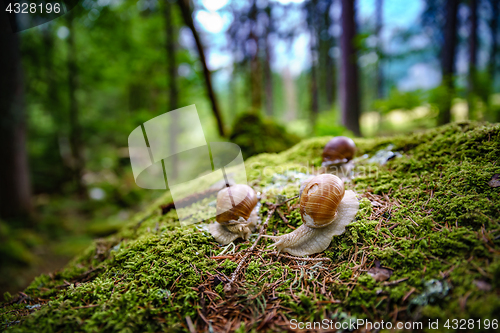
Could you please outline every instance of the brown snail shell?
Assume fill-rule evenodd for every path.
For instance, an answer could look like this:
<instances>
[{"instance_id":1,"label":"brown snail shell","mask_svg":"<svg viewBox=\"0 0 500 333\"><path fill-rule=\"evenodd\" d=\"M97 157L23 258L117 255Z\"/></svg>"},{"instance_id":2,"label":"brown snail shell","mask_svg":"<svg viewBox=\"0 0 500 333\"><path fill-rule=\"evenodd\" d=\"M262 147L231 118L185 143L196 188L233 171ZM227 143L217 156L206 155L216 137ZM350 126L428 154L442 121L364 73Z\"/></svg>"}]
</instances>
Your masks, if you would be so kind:
<instances>
[{"instance_id":1,"label":"brown snail shell","mask_svg":"<svg viewBox=\"0 0 500 333\"><path fill-rule=\"evenodd\" d=\"M279 252L283 251L295 256L305 256L321 252L327 249L334 235L341 235L345 230L345 226L349 224L354 218L359 208L359 203L354 192L349 190L345 192L343 182L336 176L328 174L324 174L315 177L307 183L302 193L300 204L303 221L302 225L291 233L280 236L264 236L274 240L276 242L271 246L276 248Z\"/></svg>"},{"instance_id":2,"label":"brown snail shell","mask_svg":"<svg viewBox=\"0 0 500 333\"><path fill-rule=\"evenodd\" d=\"M255 191L247 185L241 184L237 184L223 189L218 192L216 208L216 222L208 226L209 231L216 240L218 242L224 245L229 243L240 237L246 240L250 236L251 232L257 221L257 213L254 209L257 204L257 196Z\"/></svg>"},{"instance_id":3,"label":"brown snail shell","mask_svg":"<svg viewBox=\"0 0 500 333\"><path fill-rule=\"evenodd\" d=\"M226 188L219 191L217 196L216 213L216 221L222 224L233 224L229 221L236 221L241 217L246 220L248 219L257 203L257 196L255 191L250 186L242 184L237 184Z\"/></svg>"},{"instance_id":4,"label":"brown snail shell","mask_svg":"<svg viewBox=\"0 0 500 333\"><path fill-rule=\"evenodd\" d=\"M332 223L336 215L337 208L342 199L343 199L345 190L343 181L337 176L329 174L321 174L311 179L304 188L301 196L300 205L300 211L303 221L308 227L315 228L320 228Z\"/></svg>"},{"instance_id":5,"label":"brown snail shell","mask_svg":"<svg viewBox=\"0 0 500 333\"><path fill-rule=\"evenodd\" d=\"M299 193L299 197L301 197L304 189L307 185L310 180L314 178L314 176L311 176L307 178L300 184Z\"/></svg>"},{"instance_id":6,"label":"brown snail shell","mask_svg":"<svg viewBox=\"0 0 500 333\"><path fill-rule=\"evenodd\" d=\"M322 155L323 166L343 164L348 162L353 159L356 152L356 146L353 140L347 137L343 136L338 136L330 140L325 146Z\"/></svg>"}]
</instances>

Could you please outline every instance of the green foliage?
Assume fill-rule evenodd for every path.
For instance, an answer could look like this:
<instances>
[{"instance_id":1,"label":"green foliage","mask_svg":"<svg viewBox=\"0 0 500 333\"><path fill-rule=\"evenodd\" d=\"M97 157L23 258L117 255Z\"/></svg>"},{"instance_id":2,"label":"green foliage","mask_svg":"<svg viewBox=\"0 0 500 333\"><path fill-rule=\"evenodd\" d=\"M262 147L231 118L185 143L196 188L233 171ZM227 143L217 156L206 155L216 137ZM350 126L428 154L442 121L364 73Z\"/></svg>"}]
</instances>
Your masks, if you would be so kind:
<instances>
[{"instance_id":1,"label":"green foliage","mask_svg":"<svg viewBox=\"0 0 500 333\"><path fill-rule=\"evenodd\" d=\"M433 110L434 110L436 114L440 111L438 110L443 110L447 107L446 102L447 101L449 92L447 87L443 85L439 85L428 92L428 102Z\"/></svg>"},{"instance_id":2,"label":"green foliage","mask_svg":"<svg viewBox=\"0 0 500 333\"><path fill-rule=\"evenodd\" d=\"M316 121L314 132L315 136L352 136L352 133L343 126L339 125L340 121L337 111L330 111L328 112L324 112L320 113Z\"/></svg>"},{"instance_id":3,"label":"green foliage","mask_svg":"<svg viewBox=\"0 0 500 333\"><path fill-rule=\"evenodd\" d=\"M271 120L262 118L258 115L253 113L247 113L241 115L235 120L230 138L231 141L240 147L245 158L261 153L275 153L280 152L296 144L300 139L295 135L287 133L284 127L275 123Z\"/></svg>"},{"instance_id":4,"label":"green foliage","mask_svg":"<svg viewBox=\"0 0 500 333\"><path fill-rule=\"evenodd\" d=\"M379 110L381 113L386 114L393 110L399 109L402 110L411 110L417 107L422 105L423 99L423 92L419 90L403 92L395 88L391 89L387 98L374 101L373 105L375 109Z\"/></svg>"},{"instance_id":5,"label":"green foliage","mask_svg":"<svg viewBox=\"0 0 500 333\"><path fill-rule=\"evenodd\" d=\"M36 235L28 229L14 229L0 219L0 267L6 267L10 265L28 264L34 261L34 255L30 252L30 248L37 244L39 240Z\"/></svg>"}]
</instances>

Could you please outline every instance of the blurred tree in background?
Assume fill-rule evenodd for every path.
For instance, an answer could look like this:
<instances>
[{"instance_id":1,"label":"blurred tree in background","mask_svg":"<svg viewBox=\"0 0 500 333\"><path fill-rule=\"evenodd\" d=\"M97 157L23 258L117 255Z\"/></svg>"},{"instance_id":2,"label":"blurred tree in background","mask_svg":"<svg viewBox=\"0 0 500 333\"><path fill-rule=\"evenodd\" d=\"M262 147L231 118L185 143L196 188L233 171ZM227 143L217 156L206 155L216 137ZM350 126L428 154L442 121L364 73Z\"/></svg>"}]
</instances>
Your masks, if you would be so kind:
<instances>
[{"instance_id":1,"label":"blurred tree in background","mask_svg":"<svg viewBox=\"0 0 500 333\"><path fill-rule=\"evenodd\" d=\"M18 35L11 33L11 26L7 20L3 19L0 23L0 43L3 47L0 57L1 74L0 79L0 154L1 158L0 169L0 219L12 219L17 220L29 217L31 209L31 193L26 148L26 126L24 88Z\"/></svg>"},{"instance_id":2,"label":"blurred tree in background","mask_svg":"<svg viewBox=\"0 0 500 333\"><path fill-rule=\"evenodd\" d=\"M500 92L498 52L500 0L412 0L407 2L334 0L289 1L285 0L218 1L212 0L82 0L71 12L57 19L16 34L6 33L7 21L2 17L2 67L0 101L1 124L0 209L1 290L19 288L41 270L53 270L86 246L92 238L114 233L143 203L162 195L160 191L141 190L135 184L128 157L127 139L132 130L149 119L180 107L196 104L208 141L228 140L239 144L246 157L263 152L278 152L311 135L352 135L376 136L431 127L455 120L500 120ZM171 125L171 138L175 138L176 126ZM23 267L30 264L33 269L27 273Z\"/></svg>"}]
</instances>

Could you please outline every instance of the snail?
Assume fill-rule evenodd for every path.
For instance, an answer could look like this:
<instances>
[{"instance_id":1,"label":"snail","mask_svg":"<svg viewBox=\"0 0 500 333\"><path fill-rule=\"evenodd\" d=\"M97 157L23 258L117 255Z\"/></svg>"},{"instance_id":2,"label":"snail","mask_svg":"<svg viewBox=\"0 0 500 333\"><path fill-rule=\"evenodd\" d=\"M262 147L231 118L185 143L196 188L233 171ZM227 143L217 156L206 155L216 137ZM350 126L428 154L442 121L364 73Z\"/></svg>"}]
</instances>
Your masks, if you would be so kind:
<instances>
[{"instance_id":1,"label":"snail","mask_svg":"<svg viewBox=\"0 0 500 333\"><path fill-rule=\"evenodd\" d=\"M359 208L359 203L354 192L349 190L345 191L344 182L337 176L330 174L321 174L311 179L304 187L300 199L300 212L303 222L303 224L292 232L281 236L265 236L276 241L271 246L276 248L279 252L286 252L295 256L306 256L324 251L328 247L332 240L332 236L341 234L345 231L345 227L353 220Z\"/></svg>"},{"instance_id":2,"label":"snail","mask_svg":"<svg viewBox=\"0 0 500 333\"><path fill-rule=\"evenodd\" d=\"M301 182L299 189L299 197L301 197L304 189L311 179L312 179L316 176L310 176L306 178L306 179Z\"/></svg>"},{"instance_id":3,"label":"snail","mask_svg":"<svg viewBox=\"0 0 500 333\"><path fill-rule=\"evenodd\" d=\"M356 150L356 146L353 140L349 138L342 136L338 136L330 140L325 146L322 155L322 166L327 168L328 172L339 175L344 177L350 173L354 166L351 160L352 160L355 154Z\"/></svg>"},{"instance_id":4,"label":"snail","mask_svg":"<svg viewBox=\"0 0 500 333\"><path fill-rule=\"evenodd\" d=\"M255 191L247 185L237 184L225 188L219 191L217 196L216 213L216 222L209 225L208 229L217 242L223 245L228 244L240 237L247 240L256 224L257 220L257 212L255 208L257 204L257 196Z\"/></svg>"}]
</instances>

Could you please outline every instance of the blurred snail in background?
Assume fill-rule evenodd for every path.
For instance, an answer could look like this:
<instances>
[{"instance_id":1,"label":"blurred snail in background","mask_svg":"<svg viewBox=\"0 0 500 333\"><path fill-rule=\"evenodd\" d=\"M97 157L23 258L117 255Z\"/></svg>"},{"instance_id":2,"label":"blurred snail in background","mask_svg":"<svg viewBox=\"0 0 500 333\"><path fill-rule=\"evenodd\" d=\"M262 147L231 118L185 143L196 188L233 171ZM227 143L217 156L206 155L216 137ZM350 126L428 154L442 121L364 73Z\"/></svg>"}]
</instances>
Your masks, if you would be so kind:
<instances>
[{"instance_id":1,"label":"blurred snail in background","mask_svg":"<svg viewBox=\"0 0 500 333\"><path fill-rule=\"evenodd\" d=\"M325 146L322 155L322 166L326 168L329 173L335 174L341 177L347 177L354 167L352 160L356 152L356 145L352 139L342 136L338 136L330 140Z\"/></svg>"},{"instance_id":2,"label":"blurred snail in background","mask_svg":"<svg viewBox=\"0 0 500 333\"><path fill-rule=\"evenodd\" d=\"M264 236L272 239L276 242L271 247L276 247L279 252L283 251L295 256L306 256L321 252L327 249L334 235L341 235L345 230L345 226L349 224L354 218L359 208L359 203L354 192L349 190L345 191L344 183L339 177L329 174L321 174L311 179L303 188L300 198L300 212L303 222L303 224L292 232L281 236Z\"/></svg>"},{"instance_id":3,"label":"blurred snail in background","mask_svg":"<svg viewBox=\"0 0 500 333\"><path fill-rule=\"evenodd\" d=\"M217 196L216 211L216 222L209 225L208 229L217 242L223 245L228 244L238 238L242 238L247 240L256 224L258 219L256 207L258 201L256 192L248 185L238 184L227 187L219 191Z\"/></svg>"}]
</instances>

